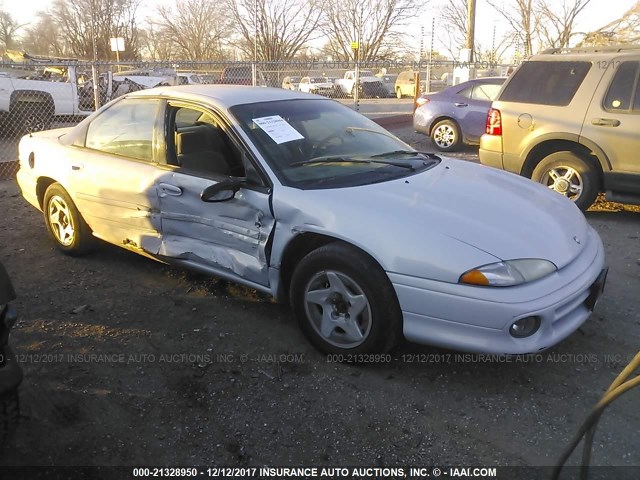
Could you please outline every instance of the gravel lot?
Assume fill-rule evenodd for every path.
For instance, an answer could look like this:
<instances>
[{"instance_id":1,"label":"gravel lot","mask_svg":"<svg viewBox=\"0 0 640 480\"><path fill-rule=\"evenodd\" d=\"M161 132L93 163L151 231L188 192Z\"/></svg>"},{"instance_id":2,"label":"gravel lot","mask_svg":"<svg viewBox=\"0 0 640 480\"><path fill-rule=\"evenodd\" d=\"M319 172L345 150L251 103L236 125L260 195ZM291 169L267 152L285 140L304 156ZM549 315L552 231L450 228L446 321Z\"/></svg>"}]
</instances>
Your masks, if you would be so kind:
<instances>
[{"instance_id":1,"label":"gravel lot","mask_svg":"<svg viewBox=\"0 0 640 480\"><path fill-rule=\"evenodd\" d=\"M0 257L15 281L21 318L11 338L26 372L21 392L23 416L14 444L6 446L0 465L370 465L551 465L619 370L633 357L640 343L640 209L601 203L586 216L604 239L610 270L607 288L591 319L568 340L536 357L515 357L502 361L457 355L453 352L405 343L394 352L392 361L366 365L335 364L314 350L304 339L288 309L251 290L162 265L123 250L106 245L85 258L69 258L57 252L46 234L41 215L24 202L12 181L2 181L0 191L4 222L0 234ZM618 400L602 418L595 441L593 463L600 465L640 465L638 391ZM427 139L406 127L394 132L417 148L431 150ZM477 162L476 150L469 148L457 156Z\"/></svg>"}]
</instances>

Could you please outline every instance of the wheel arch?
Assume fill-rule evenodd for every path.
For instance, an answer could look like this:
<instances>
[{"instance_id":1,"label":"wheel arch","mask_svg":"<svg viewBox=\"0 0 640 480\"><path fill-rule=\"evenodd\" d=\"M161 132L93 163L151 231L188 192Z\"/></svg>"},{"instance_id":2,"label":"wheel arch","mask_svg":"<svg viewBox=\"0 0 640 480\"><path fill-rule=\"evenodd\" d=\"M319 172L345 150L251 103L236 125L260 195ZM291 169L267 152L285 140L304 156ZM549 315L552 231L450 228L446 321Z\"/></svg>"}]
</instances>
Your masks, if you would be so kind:
<instances>
[{"instance_id":1,"label":"wheel arch","mask_svg":"<svg viewBox=\"0 0 640 480\"><path fill-rule=\"evenodd\" d=\"M339 238L324 234L313 232L304 232L294 236L287 244L283 251L280 264L280 279L278 291L276 295L277 302L284 302L288 301L291 280L296 267L301 260L308 254L314 250L330 243L340 243L357 250L368 258L385 272L379 261L366 251L354 244Z\"/></svg>"},{"instance_id":2,"label":"wheel arch","mask_svg":"<svg viewBox=\"0 0 640 480\"><path fill-rule=\"evenodd\" d=\"M550 154L561 151L570 151L579 156L592 165L595 169L599 179L599 188L602 189L604 172L610 170L610 164L603 151L600 156L595 149L577 141L577 137L574 139L560 139L556 138L544 140L538 143L527 152L525 160L522 165L520 175L530 178L538 162Z\"/></svg>"},{"instance_id":3,"label":"wheel arch","mask_svg":"<svg viewBox=\"0 0 640 480\"><path fill-rule=\"evenodd\" d=\"M43 104L45 109L53 115L55 111L55 103L51 94L47 92L36 90L16 90L11 93L10 102L10 112L14 109L18 103Z\"/></svg>"},{"instance_id":4,"label":"wheel arch","mask_svg":"<svg viewBox=\"0 0 640 480\"><path fill-rule=\"evenodd\" d=\"M43 176L38 178L36 185L36 193L37 197L41 210L44 210L44 198L46 190L54 183L59 183L55 179L48 177Z\"/></svg>"}]
</instances>

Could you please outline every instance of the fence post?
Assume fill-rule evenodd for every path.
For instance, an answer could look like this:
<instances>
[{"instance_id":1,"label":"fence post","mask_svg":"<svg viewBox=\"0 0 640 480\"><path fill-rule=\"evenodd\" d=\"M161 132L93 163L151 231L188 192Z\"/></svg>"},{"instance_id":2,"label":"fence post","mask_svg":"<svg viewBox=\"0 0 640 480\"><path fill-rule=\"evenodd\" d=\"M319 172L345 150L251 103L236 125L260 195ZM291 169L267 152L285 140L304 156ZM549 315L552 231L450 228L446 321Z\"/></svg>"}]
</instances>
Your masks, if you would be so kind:
<instances>
[{"instance_id":1,"label":"fence post","mask_svg":"<svg viewBox=\"0 0 640 480\"><path fill-rule=\"evenodd\" d=\"M96 63L92 61L92 81L93 85L94 103L96 112L100 107L99 79L98 71L97 70Z\"/></svg>"}]
</instances>

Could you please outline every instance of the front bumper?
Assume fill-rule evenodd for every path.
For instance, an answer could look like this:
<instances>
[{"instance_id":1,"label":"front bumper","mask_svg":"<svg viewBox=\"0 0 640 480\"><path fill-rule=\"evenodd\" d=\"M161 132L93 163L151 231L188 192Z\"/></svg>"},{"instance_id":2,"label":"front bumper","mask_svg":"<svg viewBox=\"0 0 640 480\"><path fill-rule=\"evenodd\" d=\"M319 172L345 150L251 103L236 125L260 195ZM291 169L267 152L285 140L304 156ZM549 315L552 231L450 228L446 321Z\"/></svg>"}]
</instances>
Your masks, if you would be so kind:
<instances>
[{"instance_id":1,"label":"front bumper","mask_svg":"<svg viewBox=\"0 0 640 480\"><path fill-rule=\"evenodd\" d=\"M601 292L593 293L592 287L604 270L604 250L599 236L590 227L587 243L583 251L571 264L541 280L520 286L503 288L478 287L447 283L412 277L394 273L388 273L397 294L403 314L403 332L406 339L415 342L463 351L496 354L519 354L539 352L557 344L578 329L590 316L594 298ZM513 321L530 316L540 317L540 327L536 333L526 338L515 338L508 333Z\"/></svg>"}]
</instances>

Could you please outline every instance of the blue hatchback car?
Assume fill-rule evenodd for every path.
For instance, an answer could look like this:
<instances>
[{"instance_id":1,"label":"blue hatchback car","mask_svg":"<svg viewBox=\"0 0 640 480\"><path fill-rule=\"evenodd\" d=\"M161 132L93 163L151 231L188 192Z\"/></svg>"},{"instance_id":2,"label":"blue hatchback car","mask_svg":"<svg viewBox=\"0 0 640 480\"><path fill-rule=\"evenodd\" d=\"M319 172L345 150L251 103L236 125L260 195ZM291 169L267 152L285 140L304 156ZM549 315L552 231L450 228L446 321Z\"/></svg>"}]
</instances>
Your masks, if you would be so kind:
<instances>
[{"instance_id":1,"label":"blue hatchback car","mask_svg":"<svg viewBox=\"0 0 640 480\"><path fill-rule=\"evenodd\" d=\"M423 94L417 101L417 108L414 114L413 121L414 129L431 137L434 147L441 151L448 152L456 150L462 143L471 144L479 144L480 138L485 130L487 114L493 100L497 95L507 77L487 77L472 80L450 87L436 93Z\"/></svg>"}]
</instances>

